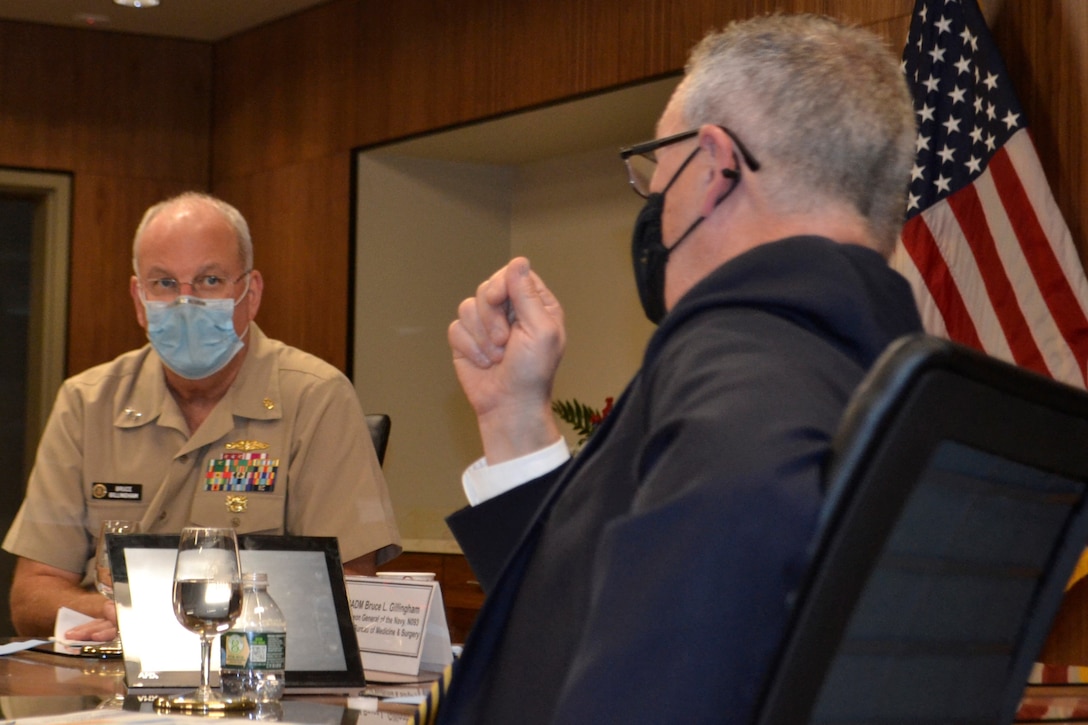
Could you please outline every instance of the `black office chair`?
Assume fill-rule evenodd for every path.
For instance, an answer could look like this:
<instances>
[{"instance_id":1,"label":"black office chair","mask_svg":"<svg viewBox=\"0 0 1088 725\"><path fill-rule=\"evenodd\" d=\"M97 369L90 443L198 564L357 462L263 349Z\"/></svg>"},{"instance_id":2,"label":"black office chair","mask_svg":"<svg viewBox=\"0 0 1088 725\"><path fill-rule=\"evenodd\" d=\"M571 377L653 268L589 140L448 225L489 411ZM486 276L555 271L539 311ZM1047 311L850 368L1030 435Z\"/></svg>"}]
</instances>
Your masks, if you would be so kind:
<instances>
[{"instance_id":1,"label":"black office chair","mask_svg":"<svg viewBox=\"0 0 1088 725\"><path fill-rule=\"evenodd\" d=\"M827 476L827 501L808 576L797 596L787 639L765 689L756 721L760 725L797 725L805 723L1011 723L1032 665L1045 639L1069 578L1088 536L1088 394L939 339L923 336L901 339L883 355L851 401L835 440Z\"/></svg>"},{"instance_id":2,"label":"black office chair","mask_svg":"<svg viewBox=\"0 0 1088 725\"><path fill-rule=\"evenodd\" d=\"M391 428L391 420L388 414L375 413L377 414L366 414L365 416L379 464L383 464Z\"/></svg>"}]
</instances>

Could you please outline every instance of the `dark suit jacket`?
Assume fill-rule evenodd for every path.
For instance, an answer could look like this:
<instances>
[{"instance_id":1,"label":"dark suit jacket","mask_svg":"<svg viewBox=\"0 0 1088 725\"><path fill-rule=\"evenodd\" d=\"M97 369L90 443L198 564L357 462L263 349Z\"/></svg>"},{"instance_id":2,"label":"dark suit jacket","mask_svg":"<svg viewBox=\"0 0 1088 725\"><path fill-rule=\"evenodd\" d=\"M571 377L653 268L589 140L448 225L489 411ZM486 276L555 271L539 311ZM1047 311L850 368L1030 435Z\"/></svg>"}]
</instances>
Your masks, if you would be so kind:
<instances>
[{"instance_id":1,"label":"dark suit jacket","mask_svg":"<svg viewBox=\"0 0 1088 725\"><path fill-rule=\"evenodd\" d=\"M586 447L564 468L492 500L452 515L448 521L488 593L439 716L444 723L579 723L746 722L785 628L791 590L798 584L823 495L821 466L847 399L879 352L896 337L921 329L908 285L874 251L806 236L764 245L728 262L686 294L650 340L641 369Z\"/></svg>"}]
</instances>

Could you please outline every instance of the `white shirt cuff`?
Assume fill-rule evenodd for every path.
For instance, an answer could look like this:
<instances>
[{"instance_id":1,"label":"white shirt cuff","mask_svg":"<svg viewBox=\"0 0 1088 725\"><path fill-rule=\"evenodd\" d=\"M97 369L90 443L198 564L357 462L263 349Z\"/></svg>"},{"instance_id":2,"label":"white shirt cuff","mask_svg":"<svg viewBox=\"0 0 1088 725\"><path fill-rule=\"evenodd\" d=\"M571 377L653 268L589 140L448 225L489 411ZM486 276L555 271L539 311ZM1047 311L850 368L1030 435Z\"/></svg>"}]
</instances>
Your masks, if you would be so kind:
<instances>
[{"instance_id":1,"label":"white shirt cuff","mask_svg":"<svg viewBox=\"0 0 1088 725\"><path fill-rule=\"evenodd\" d=\"M559 467L570 458L570 452L565 439L561 437L558 441L544 448L523 456L490 466L486 462L486 458L480 458L466 469L461 478L466 497L471 505L475 506L545 474Z\"/></svg>"}]
</instances>

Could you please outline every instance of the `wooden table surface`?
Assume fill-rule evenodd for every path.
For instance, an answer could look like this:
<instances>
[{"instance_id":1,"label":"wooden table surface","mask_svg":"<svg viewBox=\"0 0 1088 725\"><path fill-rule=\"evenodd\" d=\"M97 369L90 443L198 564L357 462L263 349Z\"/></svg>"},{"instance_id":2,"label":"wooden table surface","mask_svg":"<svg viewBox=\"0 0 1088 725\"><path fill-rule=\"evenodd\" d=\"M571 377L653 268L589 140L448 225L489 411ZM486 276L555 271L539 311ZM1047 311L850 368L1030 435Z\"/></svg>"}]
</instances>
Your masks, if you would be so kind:
<instances>
[{"instance_id":1,"label":"wooden table surface","mask_svg":"<svg viewBox=\"0 0 1088 725\"><path fill-rule=\"evenodd\" d=\"M45 715L53 715L122 705L120 698L126 695L123 662L117 658L104 659L69 656L31 650L0 656L0 720ZM349 705L348 698L334 695L311 696L288 695L284 699L284 708L292 720L309 721L305 716L308 711L321 711L321 706L339 707L342 713ZM374 719L390 723L407 722L414 709L409 706L381 703L378 713L373 713ZM149 696L125 696L124 709L150 710L151 705ZM366 723L371 718L359 712L359 722ZM375 685L375 694L380 694L383 686ZM397 686L398 693L412 686Z\"/></svg>"},{"instance_id":2,"label":"wooden table surface","mask_svg":"<svg viewBox=\"0 0 1088 725\"><path fill-rule=\"evenodd\" d=\"M115 697L125 695L124 670L121 659L99 659L61 655L31 650L27 650L0 657L0 713L6 718L65 713L98 708ZM1016 720L1017 723L1088 723L1088 684L1028 686ZM406 722L410 719L411 707L383 704L375 718L385 722ZM288 696L287 701L317 703L347 707L347 698L335 696ZM139 706L137 698L130 696L126 704L130 709ZM365 715L359 722L367 722Z\"/></svg>"}]
</instances>

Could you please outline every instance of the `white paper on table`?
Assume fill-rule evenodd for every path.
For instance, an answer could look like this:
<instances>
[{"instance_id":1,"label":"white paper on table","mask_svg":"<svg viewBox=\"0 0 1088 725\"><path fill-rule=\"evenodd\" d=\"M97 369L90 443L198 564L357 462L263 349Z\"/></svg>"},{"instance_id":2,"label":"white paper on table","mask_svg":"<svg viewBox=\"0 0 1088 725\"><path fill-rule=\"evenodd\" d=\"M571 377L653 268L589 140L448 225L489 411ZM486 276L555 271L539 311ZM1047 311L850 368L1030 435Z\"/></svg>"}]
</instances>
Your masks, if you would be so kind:
<instances>
[{"instance_id":1,"label":"white paper on table","mask_svg":"<svg viewBox=\"0 0 1088 725\"><path fill-rule=\"evenodd\" d=\"M48 640L36 639L13 642L0 645L0 656L12 654L44 644L48 644Z\"/></svg>"},{"instance_id":2,"label":"white paper on table","mask_svg":"<svg viewBox=\"0 0 1088 725\"><path fill-rule=\"evenodd\" d=\"M101 644L91 640L73 640L64 638L64 633L75 627L96 620L94 618L66 607L60 607L56 616L53 640L64 645L76 647L91 644Z\"/></svg>"}]
</instances>

